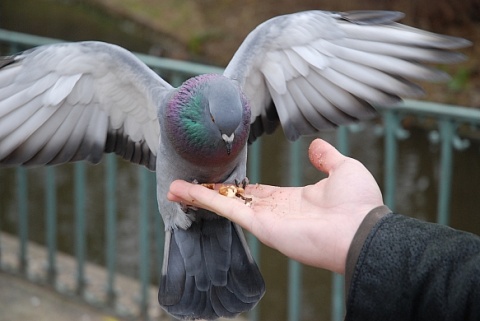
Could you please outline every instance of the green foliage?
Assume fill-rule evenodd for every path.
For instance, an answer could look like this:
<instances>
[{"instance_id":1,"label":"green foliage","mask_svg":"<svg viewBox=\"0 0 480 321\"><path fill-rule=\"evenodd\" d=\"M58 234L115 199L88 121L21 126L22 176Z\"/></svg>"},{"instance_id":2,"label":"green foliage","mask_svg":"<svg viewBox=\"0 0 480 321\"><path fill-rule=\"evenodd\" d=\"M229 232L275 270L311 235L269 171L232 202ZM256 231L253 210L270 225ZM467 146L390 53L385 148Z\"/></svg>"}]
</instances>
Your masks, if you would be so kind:
<instances>
[{"instance_id":1,"label":"green foliage","mask_svg":"<svg viewBox=\"0 0 480 321\"><path fill-rule=\"evenodd\" d=\"M466 89L469 81L471 78L471 72L470 68L462 67L457 70L455 74L452 75L452 79L450 81L448 85L449 90L456 92L459 92Z\"/></svg>"}]
</instances>

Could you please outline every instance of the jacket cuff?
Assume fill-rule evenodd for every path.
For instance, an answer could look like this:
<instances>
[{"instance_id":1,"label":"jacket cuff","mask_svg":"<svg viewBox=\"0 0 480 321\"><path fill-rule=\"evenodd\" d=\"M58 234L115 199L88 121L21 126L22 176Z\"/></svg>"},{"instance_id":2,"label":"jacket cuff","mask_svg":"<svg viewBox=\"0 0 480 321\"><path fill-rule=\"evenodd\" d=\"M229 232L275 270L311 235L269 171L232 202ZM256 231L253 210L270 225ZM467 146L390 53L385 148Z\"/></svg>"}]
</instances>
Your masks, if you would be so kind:
<instances>
[{"instance_id":1,"label":"jacket cuff","mask_svg":"<svg viewBox=\"0 0 480 321\"><path fill-rule=\"evenodd\" d=\"M348 296L348 291L350 287L352 277L359 255L366 240L372 229L376 224L380 220L388 214L393 213L387 206L383 205L371 210L366 216L360 225L353 239L348 252L346 261L345 274L345 292Z\"/></svg>"}]
</instances>

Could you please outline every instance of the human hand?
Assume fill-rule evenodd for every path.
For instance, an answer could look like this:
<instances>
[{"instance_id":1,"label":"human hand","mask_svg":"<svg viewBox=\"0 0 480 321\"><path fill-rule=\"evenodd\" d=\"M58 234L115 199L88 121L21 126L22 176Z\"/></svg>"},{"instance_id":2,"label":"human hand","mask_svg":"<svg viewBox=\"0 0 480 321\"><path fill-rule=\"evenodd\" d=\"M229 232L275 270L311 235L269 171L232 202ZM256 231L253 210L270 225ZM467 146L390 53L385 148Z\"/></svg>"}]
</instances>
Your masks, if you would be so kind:
<instances>
[{"instance_id":1,"label":"human hand","mask_svg":"<svg viewBox=\"0 0 480 321\"><path fill-rule=\"evenodd\" d=\"M343 274L345 270L346 257L353 238L359 226L370 210L383 204L381 192L373 176L360 162L342 155L334 147L322 140L316 138L309 147L309 157L312 164L321 171L328 174L328 178L323 179L315 184L302 187L281 187L257 184L247 186L246 193L253 201L247 205L242 201L224 196L200 185L179 181L172 182L168 196L169 200L207 209L227 218L248 230L265 244L300 262Z\"/></svg>"}]
</instances>

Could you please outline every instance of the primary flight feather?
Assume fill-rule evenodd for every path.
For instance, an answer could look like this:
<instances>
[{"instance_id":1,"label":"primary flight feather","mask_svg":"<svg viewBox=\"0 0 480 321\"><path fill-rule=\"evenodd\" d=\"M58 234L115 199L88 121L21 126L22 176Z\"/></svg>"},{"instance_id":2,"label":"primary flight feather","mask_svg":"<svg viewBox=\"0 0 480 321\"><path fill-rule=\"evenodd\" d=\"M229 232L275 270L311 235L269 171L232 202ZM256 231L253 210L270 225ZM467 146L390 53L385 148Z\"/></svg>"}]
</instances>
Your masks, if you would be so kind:
<instances>
[{"instance_id":1,"label":"primary flight feather","mask_svg":"<svg viewBox=\"0 0 480 321\"><path fill-rule=\"evenodd\" d=\"M424 63L454 63L463 60L463 55L453 51L471 44L463 39L435 34L396 23L403 15L397 12L377 11L336 12L308 11L273 18L258 26L243 42L222 75L212 74L196 76L175 89L126 50L114 45L98 42L63 43L38 47L0 60L0 165L49 165L81 160L97 163L105 152L113 152L130 161L156 171L158 206L166 227L164 258L158 303L167 311L180 319L210 319L233 316L253 308L265 293L264 281L250 253L241 229L235 224L208 211L182 207L167 200L166 195L171 182L177 179L200 182L232 183L246 179L247 144L263 134L273 132L280 123L289 140L341 125L374 117L376 113L372 105L399 101L401 97L416 97L423 93L413 80L444 81L448 76Z\"/></svg>"}]
</instances>

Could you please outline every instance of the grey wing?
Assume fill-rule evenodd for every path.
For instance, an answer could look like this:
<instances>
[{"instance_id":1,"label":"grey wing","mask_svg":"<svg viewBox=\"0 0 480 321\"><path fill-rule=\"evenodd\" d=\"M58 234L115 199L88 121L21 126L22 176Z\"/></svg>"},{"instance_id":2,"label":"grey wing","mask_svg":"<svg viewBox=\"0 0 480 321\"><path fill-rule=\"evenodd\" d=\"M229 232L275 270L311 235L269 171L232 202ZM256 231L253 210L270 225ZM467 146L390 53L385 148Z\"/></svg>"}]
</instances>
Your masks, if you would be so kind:
<instances>
[{"instance_id":1,"label":"grey wing","mask_svg":"<svg viewBox=\"0 0 480 321\"><path fill-rule=\"evenodd\" d=\"M99 162L104 152L114 152L132 162L144 165L154 171L159 139L160 129L157 117L157 106L172 87L151 70L130 52L115 45L98 42L81 42L49 45L35 48L14 56L1 58L0 63L0 165L35 165L56 164L80 160L88 160L94 163Z\"/></svg>"},{"instance_id":2,"label":"grey wing","mask_svg":"<svg viewBox=\"0 0 480 321\"><path fill-rule=\"evenodd\" d=\"M399 102L400 97L416 97L423 94L422 89L410 80L443 81L448 79L448 75L429 66L424 63L454 63L464 59L463 55L452 50L471 45L467 40L432 33L394 23L404 15L398 12L378 11L361 11L342 13L315 11L308 11L274 18L263 23L248 35L225 70L225 76L237 80L250 100L252 111L250 143L264 132L272 132L280 122L288 139L295 140L301 135L312 134L322 130L359 120L369 119L377 114L371 104Z\"/></svg>"}]
</instances>

